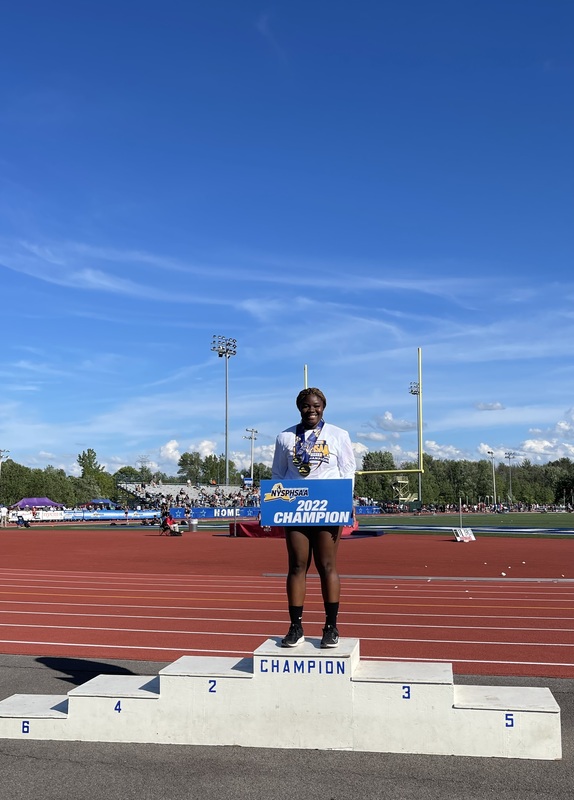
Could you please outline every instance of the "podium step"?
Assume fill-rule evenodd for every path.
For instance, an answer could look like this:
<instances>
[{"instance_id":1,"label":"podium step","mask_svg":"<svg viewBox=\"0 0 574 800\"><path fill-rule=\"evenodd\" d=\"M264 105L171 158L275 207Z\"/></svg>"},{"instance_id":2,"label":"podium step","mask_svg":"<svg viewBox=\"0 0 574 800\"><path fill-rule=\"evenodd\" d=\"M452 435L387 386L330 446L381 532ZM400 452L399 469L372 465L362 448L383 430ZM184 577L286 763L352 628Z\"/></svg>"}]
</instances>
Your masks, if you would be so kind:
<instances>
[{"instance_id":1,"label":"podium step","mask_svg":"<svg viewBox=\"0 0 574 800\"><path fill-rule=\"evenodd\" d=\"M296 648L281 648L280 637L272 637L256 649L251 658L197 657L184 656L161 670L157 676L101 675L69 691L67 695L14 695L0 702L0 738L17 738L117 742L133 742L347 750L542 759L561 759L560 708L547 688L454 685L452 664L424 662L361 661L359 639L341 639L339 647L321 651L319 639L309 639Z\"/></svg>"},{"instance_id":2,"label":"podium step","mask_svg":"<svg viewBox=\"0 0 574 800\"><path fill-rule=\"evenodd\" d=\"M369 681L373 682L439 684L453 685L452 665L445 663L421 662L391 662L363 661L354 672L352 681Z\"/></svg>"},{"instance_id":3,"label":"podium step","mask_svg":"<svg viewBox=\"0 0 574 800\"><path fill-rule=\"evenodd\" d=\"M160 682L158 676L118 675L99 675L68 692L68 697L103 697L107 698L114 697L150 699L158 699Z\"/></svg>"},{"instance_id":4,"label":"podium step","mask_svg":"<svg viewBox=\"0 0 574 800\"><path fill-rule=\"evenodd\" d=\"M0 701L0 718L24 717L32 719L63 719L67 717L68 707L68 695L35 695L15 694L8 698Z\"/></svg>"},{"instance_id":5,"label":"podium step","mask_svg":"<svg viewBox=\"0 0 574 800\"><path fill-rule=\"evenodd\" d=\"M513 687L460 685L454 687L454 708L493 710L505 710L510 708L516 711L523 711L553 713L559 713L560 709L549 689L532 687Z\"/></svg>"}]
</instances>

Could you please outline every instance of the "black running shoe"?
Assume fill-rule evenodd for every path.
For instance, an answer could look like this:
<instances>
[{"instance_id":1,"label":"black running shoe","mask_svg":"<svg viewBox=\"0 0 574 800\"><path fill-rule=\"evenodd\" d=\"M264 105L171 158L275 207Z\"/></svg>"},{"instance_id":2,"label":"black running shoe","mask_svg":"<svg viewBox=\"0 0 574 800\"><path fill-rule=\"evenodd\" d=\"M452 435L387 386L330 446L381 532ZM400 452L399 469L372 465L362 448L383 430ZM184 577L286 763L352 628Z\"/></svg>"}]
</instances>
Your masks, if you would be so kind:
<instances>
[{"instance_id":1,"label":"black running shoe","mask_svg":"<svg viewBox=\"0 0 574 800\"><path fill-rule=\"evenodd\" d=\"M338 646L339 642L339 633L336 627L331 625L327 625L323 630L323 635L320 646L323 649L330 648L334 648Z\"/></svg>"},{"instance_id":2,"label":"black running shoe","mask_svg":"<svg viewBox=\"0 0 574 800\"><path fill-rule=\"evenodd\" d=\"M282 639L281 644L282 647L294 647L305 641L303 629L300 625L295 624L291 624L288 632L286 636Z\"/></svg>"}]
</instances>

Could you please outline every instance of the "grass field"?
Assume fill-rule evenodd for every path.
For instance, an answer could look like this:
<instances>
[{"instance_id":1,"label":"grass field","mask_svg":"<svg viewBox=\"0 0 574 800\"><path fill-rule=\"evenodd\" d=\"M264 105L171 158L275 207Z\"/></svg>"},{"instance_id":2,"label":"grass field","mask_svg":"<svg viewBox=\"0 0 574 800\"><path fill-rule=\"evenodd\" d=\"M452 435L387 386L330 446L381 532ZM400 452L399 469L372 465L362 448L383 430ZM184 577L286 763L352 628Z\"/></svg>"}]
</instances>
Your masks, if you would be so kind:
<instances>
[{"instance_id":1,"label":"grass field","mask_svg":"<svg viewBox=\"0 0 574 800\"><path fill-rule=\"evenodd\" d=\"M571 536L574 532L574 513L538 513L479 514L462 514L462 526L478 531L480 535L504 536L506 532L520 535L520 529L528 536L538 535ZM450 514L422 515L403 514L399 516L391 515L363 516L359 518L361 527L379 526L385 528L400 530L405 533L436 533L438 529L460 527L460 517L458 513ZM410 530L404 530L403 526L409 526ZM540 533L531 533L538 529ZM555 530L555 534L548 531Z\"/></svg>"},{"instance_id":2,"label":"grass field","mask_svg":"<svg viewBox=\"0 0 574 800\"><path fill-rule=\"evenodd\" d=\"M502 536L506 534L519 535L522 529L527 536L563 536L569 539L574 533L574 513L539 513L475 514L462 514L462 527L469 527L481 536ZM360 528L392 530L414 535L433 534L445 529L460 527L460 517L458 513L423 515L408 514L392 515L367 515L358 517ZM125 524L119 520L115 525L107 522L84 522L64 523L61 527L70 530L88 530L117 528L118 534L125 530ZM228 533L231 519L206 519L199 522L200 530L210 530L220 533ZM34 528L53 528L55 523L33 523ZM138 523L131 520L128 528L138 528ZM149 527L150 533L155 527Z\"/></svg>"}]
</instances>

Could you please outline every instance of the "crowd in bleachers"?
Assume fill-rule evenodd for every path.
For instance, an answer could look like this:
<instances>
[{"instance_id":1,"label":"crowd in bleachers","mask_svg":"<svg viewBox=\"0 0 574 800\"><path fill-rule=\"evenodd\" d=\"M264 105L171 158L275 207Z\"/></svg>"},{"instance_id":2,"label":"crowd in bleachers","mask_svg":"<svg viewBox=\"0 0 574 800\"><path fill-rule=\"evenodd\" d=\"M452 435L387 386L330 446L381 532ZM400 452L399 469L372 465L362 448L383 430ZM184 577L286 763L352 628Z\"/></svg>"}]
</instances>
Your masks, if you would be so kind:
<instances>
[{"instance_id":1,"label":"crowd in bleachers","mask_svg":"<svg viewBox=\"0 0 574 800\"><path fill-rule=\"evenodd\" d=\"M160 509L165 506L182 507L188 509L200 507L235 507L258 506L260 498L259 489L250 487L225 486L221 485L207 486L200 485L192 486L189 481L186 485L157 483L121 484L121 488L128 492L138 501L142 508L151 509Z\"/></svg>"}]
</instances>

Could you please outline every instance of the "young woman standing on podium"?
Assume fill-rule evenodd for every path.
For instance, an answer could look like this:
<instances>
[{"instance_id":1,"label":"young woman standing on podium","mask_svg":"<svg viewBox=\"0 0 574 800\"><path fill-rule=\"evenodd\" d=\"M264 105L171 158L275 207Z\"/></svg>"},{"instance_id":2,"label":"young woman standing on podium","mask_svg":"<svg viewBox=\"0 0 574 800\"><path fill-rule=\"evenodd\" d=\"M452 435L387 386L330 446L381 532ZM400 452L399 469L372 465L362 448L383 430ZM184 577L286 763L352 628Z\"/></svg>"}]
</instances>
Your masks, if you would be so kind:
<instances>
[{"instance_id":1,"label":"young woman standing on podium","mask_svg":"<svg viewBox=\"0 0 574 800\"><path fill-rule=\"evenodd\" d=\"M346 431L323 420L323 415L327 402L323 392L316 388L306 388L297 395L296 404L301 416L300 423L283 431L277 436L272 469L272 479L354 479L356 464L349 435ZM304 641L302 621L306 587L306 577L312 558L319 574L326 616L321 648L335 648L339 641L337 622L340 594L340 581L336 564L338 546L342 530L339 526L313 526L285 527L288 556L287 593L290 621L289 631L282 641L282 647L294 647Z\"/></svg>"}]
</instances>

